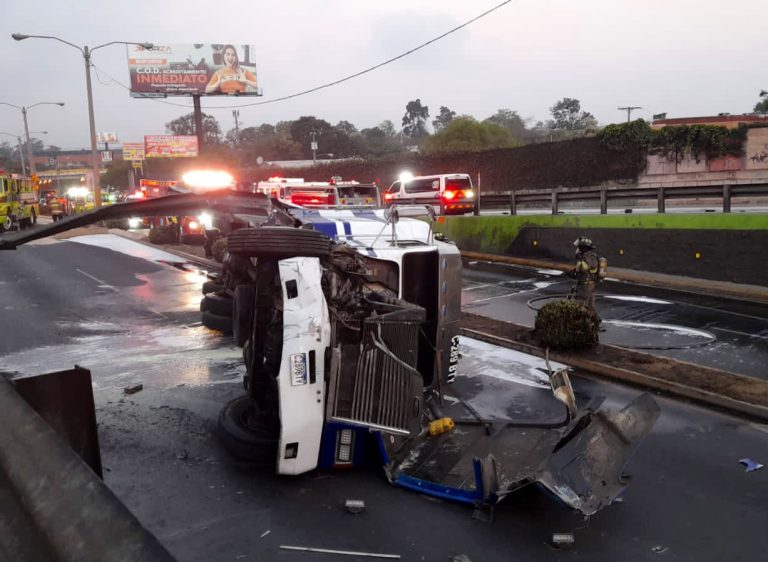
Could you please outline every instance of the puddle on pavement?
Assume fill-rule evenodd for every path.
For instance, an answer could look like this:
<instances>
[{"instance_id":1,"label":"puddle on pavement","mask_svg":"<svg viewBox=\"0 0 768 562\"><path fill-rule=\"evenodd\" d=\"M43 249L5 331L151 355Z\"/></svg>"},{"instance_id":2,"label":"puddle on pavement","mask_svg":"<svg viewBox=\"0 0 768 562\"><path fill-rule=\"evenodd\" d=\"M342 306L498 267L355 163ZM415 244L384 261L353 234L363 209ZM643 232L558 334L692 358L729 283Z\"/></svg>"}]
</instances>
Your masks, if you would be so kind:
<instances>
[{"instance_id":1,"label":"puddle on pavement","mask_svg":"<svg viewBox=\"0 0 768 562\"><path fill-rule=\"evenodd\" d=\"M87 322L82 327L75 323L67 323L78 332L100 330L99 334L77 336L65 344L27 349L4 356L4 370L26 376L68 369L77 364L92 371L94 388L124 387L129 383L142 383L146 387L167 388L183 384L193 386L226 383L239 383L246 370L242 361L242 351L227 338L200 326L194 327L175 325L160 326L138 325L117 331L114 324Z\"/></svg>"}]
</instances>

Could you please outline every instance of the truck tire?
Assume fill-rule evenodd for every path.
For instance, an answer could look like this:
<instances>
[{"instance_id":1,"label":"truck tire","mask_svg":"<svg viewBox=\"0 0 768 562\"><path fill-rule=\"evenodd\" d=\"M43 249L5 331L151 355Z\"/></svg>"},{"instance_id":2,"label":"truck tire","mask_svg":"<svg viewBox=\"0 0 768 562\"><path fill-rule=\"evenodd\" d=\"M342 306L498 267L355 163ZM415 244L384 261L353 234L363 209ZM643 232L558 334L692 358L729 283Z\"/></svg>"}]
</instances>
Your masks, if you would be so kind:
<instances>
[{"instance_id":1,"label":"truck tire","mask_svg":"<svg viewBox=\"0 0 768 562\"><path fill-rule=\"evenodd\" d=\"M229 235L227 245L228 251L232 254L248 257L275 259L285 259L298 256L309 257L326 257L330 254L332 242L329 237L318 231L285 227L263 227L259 228L245 228L234 231Z\"/></svg>"},{"instance_id":2,"label":"truck tire","mask_svg":"<svg viewBox=\"0 0 768 562\"><path fill-rule=\"evenodd\" d=\"M210 312L216 315L232 318L233 316L233 299L228 296L224 296L217 293L210 293L203 296L200 306L201 312Z\"/></svg>"},{"instance_id":3,"label":"truck tire","mask_svg":"<svg viewBox=\"0 0 768 562\"><path fill-rule=\"evenodd\" d=\"M203 295L208 295L206 294L222 291L225 289L225 286L214 281L208 281L203 283L202 287L202 291Z\"/></svg>"},{"instance_id":4,"label":"truck tire","mask_svg":"<svg viewBox=\"0 0 768 562\"><path fill-rule=\"evenodd\" d=\"M229 402L221 411L218 418L218 436L223 446L229 453L238 458L250 461L259 467L275 469L277 465L278 457L279 430L275 424L270 424L266 416L261 417L254 413L255 403L246 395Z\"/></svg>"},{"instance_id":5,"label":"truck tire","mask_svg":"<svg viewBox=\"0 0 768 562\"><path fill-rule=\"evenodd\" d=\"M254 307L255 289L255 285L239 285L235 288L232 308L233 312L233 337L237 346L243 347L246 341L251 335Z\"/></svg>"},{"instance_id":6,"label":"truck tire","mask_svg":"<svg viewBox=\"0 0 768 562\"><path fill-rule=\"evenodd\" d=\"M205 310L202 314L202 323L206 328L227 334L231 334L232 330L232 318L229 316L221 316Z\"/></svg>"}]
</instances>

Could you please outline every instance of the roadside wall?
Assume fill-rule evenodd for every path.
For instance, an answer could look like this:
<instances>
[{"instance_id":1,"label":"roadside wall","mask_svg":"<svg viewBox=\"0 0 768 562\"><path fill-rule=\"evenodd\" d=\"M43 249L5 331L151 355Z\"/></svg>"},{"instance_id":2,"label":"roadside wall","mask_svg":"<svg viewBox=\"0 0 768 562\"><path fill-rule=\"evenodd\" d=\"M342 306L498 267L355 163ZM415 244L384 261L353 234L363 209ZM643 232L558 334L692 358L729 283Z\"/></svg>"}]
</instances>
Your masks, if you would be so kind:
<instances>
[{"instance_id":1,"label":"roadside wall","mask_svg":"<svg viewBox=\"0 0 768 562\"><path fill-rule=\"evenodd\" d=\"M768 214L671 214L667 215L596 215L592 216L558 215L484 217L445 217L445 221L436 225L436 230L443 232L463 250L525 258L546 259L563 262L572 262L574 250L572 243L578 236L586 235L594 241L600 254L608 258L609 266L720 281L768 286Z\"/></svg>"},{"instance_id":2,"label":"roadside wall","mask_svg":"<svg viewBox=\"0 0 768 562\"><path fill-rule=\"evenodd\" d=\"M644 153L633 151L618 152L609 150L593 137L529 145L515 148L432 156L410 154L374 160L352 159L310 167L283 169L270 167L250 168L243 171L242 180L249 182L264 180L271 176L298 177L313 181L326 181L336 174L346 179L367 182L376 181L386 188L406 169L415 175L443 173L470 173L475 183L480 174L482 191L489 192L544 188L591 186L605 184L634 183L644 165Z\"/></svg>"}]
</instances>

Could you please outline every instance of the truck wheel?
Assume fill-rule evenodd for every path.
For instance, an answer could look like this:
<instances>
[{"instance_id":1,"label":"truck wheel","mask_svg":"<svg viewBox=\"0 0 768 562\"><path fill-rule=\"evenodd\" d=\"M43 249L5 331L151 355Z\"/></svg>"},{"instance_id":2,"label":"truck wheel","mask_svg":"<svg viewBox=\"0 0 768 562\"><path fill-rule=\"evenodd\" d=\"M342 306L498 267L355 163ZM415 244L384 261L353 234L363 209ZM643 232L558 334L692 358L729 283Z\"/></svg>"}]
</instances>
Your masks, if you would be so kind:
<instances>
[{"instance_id":1,"label":"truck wheel","mask_svg":"<svg viewBox=\"0 0 768 562\"><path fill-rule=\"evenodd\" d=\"M300 256L309 257L327 257L330 253L332 242L329 237L318 231L285 227L263 227L259 228L245 228L234 231L228 237L227 246L229 253L249 257L276 259L283 259Z\"/></svg>"},{"instance_id":2,"label":"truck wheel","mask_svg":"<svg viewBox=\"0 0 768 562\"><path fill-rule=\"evenodd\" d=\"M255 286L251 285L238 285L235 289L233 301L233 320L232 324L233 328L233 337L237 346L242 347L251 334L254 308Z\"/></svg>"},{"instance_id":3,"label":"truck wheel","mask_svg":"<svg viewBox=\"0 0 768 562\"><path fill-rule=\"evenodd\" d=\"M13 222L10 215L10 210L5 211L8 213L5 217L0 225L0 229L3 231L9 231L12 227L13 226Z\"/></svg>"},{"instance_id":4,"label":"truck wheel","mask_svg":"<svg viewBox=\"0 0 768 562\"><path fill-rule=\"evenodd\" d=\"M268 416L257 411L255 403L246 395L229 402L221 411L218 420L218 435L223 446L233 456L250 461L261 467L274 469L277 465L278 455L279 430L277 424L271 423Z\"/></svg>"},{"instance_id":5,"label":"truck wheel","mask_svg":"<svg viewBox=\"0 0 768 562\"><path fill-rule=\"evenodd\" d=\"M222 332L226 334L231 334L232 330L232 318L229 316L221 316L208 311L203 311L201 319L204 326L209 329Z\"/></svg>"},{"instance_id":6,"label":"truck wheel","mask_svg":"<svg viewBox=\"0 0 768 562\"><path fill-rule=\"evenodd\" d=\"M225 286L214 281L208 281L203 283L202 287L202 291L203 295L208 295L206 294L222 291L225 289Z\"/></svg>"},{"instance_id":7,"label":"truck wheel","mask_svg":"<svg viewBox=\"0 0 768 562\"><path fill-rule=\"evenodd\" d=\"M232 318L233 314L233 299L227 296L223 296L216 293L211 293L205 295L201 301L200 308L201 312L210 312L216 315Z\"/></svg>"}]
</instances>

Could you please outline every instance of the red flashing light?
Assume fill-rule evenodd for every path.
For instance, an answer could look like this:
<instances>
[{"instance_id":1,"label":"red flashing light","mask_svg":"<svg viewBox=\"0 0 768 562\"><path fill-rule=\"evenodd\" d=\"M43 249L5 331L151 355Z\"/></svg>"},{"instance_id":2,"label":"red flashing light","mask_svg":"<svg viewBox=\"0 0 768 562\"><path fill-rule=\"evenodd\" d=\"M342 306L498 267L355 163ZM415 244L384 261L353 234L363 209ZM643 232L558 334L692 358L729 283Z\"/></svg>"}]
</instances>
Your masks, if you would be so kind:
<instances>
[{"instance_id":1,"label":"red flashing light","mask_svg":"<svg viewBox=\"0 0 768 562\"><path fill-rule=\"evenodd\" d=\"M443 195L443 198L447 200L452 200L457 197L458 193L455 191L445 191Z\"/></svg>"},{"instance_id":2,"label":"red flashing light","mask_svg":"<svg viewBox=\"0 0 768 562\"><path fill-rule=\"evenodd\" d=\"M388 192L384 194L384 199L388 201L393 199L395 194Z\"/></svg>"}]
</instances>

